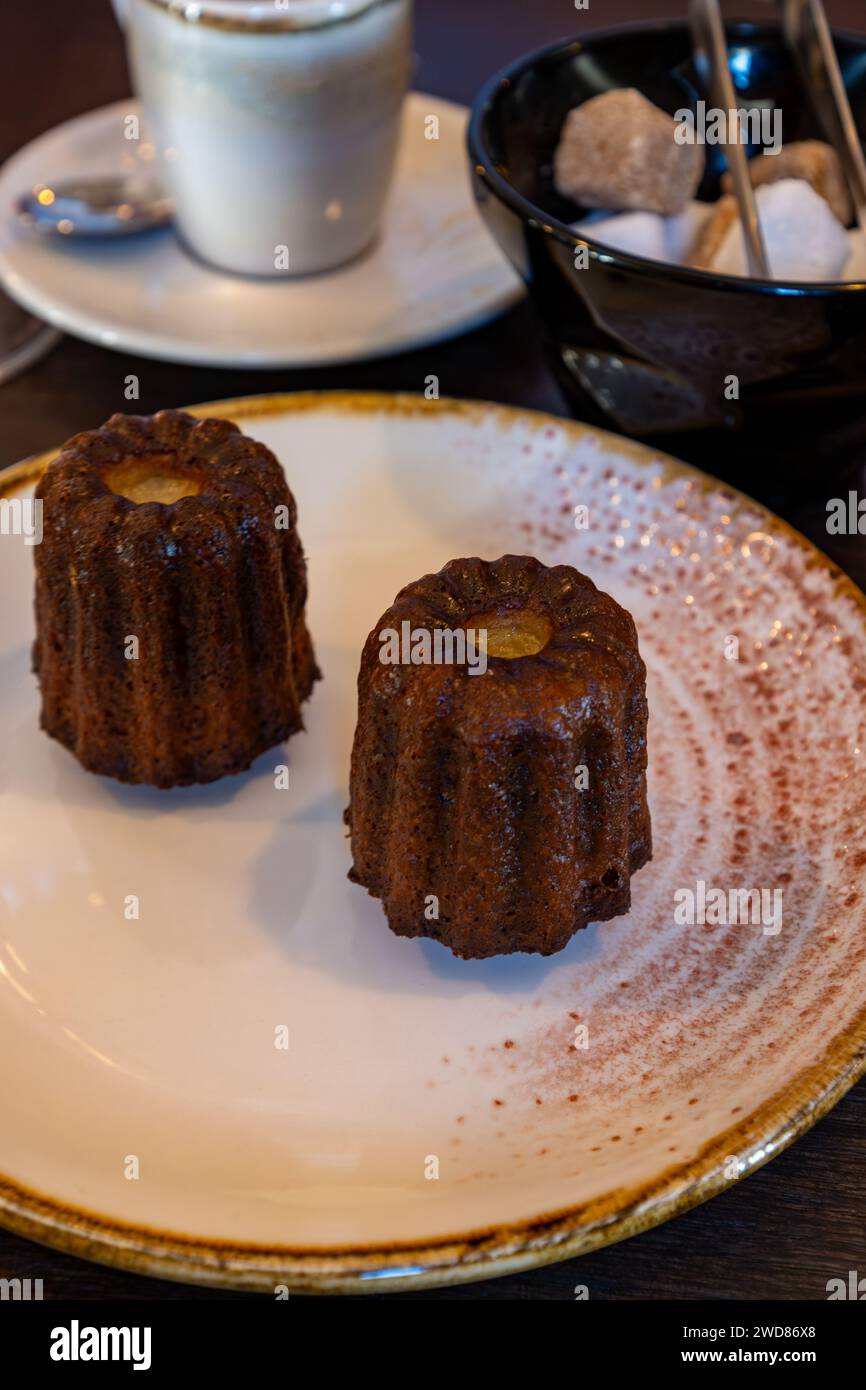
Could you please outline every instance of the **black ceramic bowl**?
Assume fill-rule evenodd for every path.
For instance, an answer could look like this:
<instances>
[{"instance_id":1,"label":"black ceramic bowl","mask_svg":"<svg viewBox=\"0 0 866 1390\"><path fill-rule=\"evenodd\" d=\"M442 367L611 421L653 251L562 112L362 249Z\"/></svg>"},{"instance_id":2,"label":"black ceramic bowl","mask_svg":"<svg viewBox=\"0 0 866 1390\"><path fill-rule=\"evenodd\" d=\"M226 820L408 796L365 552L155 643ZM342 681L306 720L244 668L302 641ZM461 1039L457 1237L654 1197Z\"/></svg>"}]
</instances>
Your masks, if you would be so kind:
<instances>
[{"instance_id":1,"label":"black ceramic bowl","mask_svg":"<svg viewBox=\"0 0 866 1390\"><path fill-rule=\"evenodd\" d=\"M700 99L687 24L664 22L592 33L585 41L564 41L519 59L488 82L475 101L467 137L477 202L490 230L526 282L548 333L554 367L577 417L635 437L687 459L772 501L843 478L866 459L866 284L841 286L770 283L674 267L604 247L569 229L586 211L558 195L552 184L552 157L568 110L603 90L634 86L670 114ZM769 99L781 109L784 141L822 136L776 25L727 24L726 31L739 104ZM866 38L836 33L836 48L859 130L866 130ZM706 146L707 168L698 197L714 200L725 164L719 147ZM726 400L725 379L733 374L739 379L739 400ZM588 268L575 269L575 249L588 247Z\"/></svg>"}]
</instances>

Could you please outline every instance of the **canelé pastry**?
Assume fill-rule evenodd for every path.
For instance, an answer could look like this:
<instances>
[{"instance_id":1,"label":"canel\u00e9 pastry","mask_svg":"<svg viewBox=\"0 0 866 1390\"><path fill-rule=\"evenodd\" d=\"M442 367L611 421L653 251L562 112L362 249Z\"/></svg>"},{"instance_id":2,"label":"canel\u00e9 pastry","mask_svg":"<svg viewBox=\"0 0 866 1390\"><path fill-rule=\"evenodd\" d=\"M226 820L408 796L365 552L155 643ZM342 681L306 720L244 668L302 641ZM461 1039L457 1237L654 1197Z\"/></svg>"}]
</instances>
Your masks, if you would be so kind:
<instances>
[{"instance_id":1,"label":"canel\u00e9 pastry","mask_svg":"<svg viewBox=\"0 0 866 1390\"><path fill-rule=\"evenodd\" d=\"M460 559L404 588L366 640L358 682L359 710L351 764L350 805L347 812L354 864L349 876L381 900L390 925L397 935L434 937L460 957L475 958L521 951L552 954L590 921L621 915L630 906L630 876L651 858L651 832L646 797L646 674L632 616L569 565L547 568L534 558L504 555L500 560ZM422 635L486 631L486 671L459 660L459 642L439 641L440 661L424 661L438 646Z\"/></svg>"},{"instance_id":2,"label":"canel\u00e9 pastry","mask_svg":"<svg viewBox=\"0 0 866 1390\"><path fill-rule=\"evenodd\" d=\"M36 569L34 666L42 693L41 727L68 748L87 769L125 781L165 787L208 781L244 770L257 755L302 727L301 707L318 675L305 621L306 565L296 526L296 505L275 455L230 423L167 410L150 417L115 415L102 428L74 436L44 474L36 492L43 505L43 541L35 550Z\"/></svg>"}]
</instances>

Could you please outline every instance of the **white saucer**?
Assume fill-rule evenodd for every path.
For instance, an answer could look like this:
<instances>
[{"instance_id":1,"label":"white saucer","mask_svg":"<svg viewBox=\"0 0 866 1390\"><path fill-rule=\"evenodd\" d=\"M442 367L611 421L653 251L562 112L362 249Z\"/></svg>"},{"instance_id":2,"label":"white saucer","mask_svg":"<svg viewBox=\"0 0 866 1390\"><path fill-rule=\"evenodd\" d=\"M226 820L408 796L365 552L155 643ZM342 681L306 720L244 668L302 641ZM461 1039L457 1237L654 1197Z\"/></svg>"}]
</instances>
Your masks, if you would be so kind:
<instances>
[{"instance_id":1,"label":"white saucer","mask_svg":"<svg viewBox=\"0 0 866 1390\"><path fill-rule=\"evenodd\" d=\"M58 328L106 347L157 358L202 365L257 368L316 365L383 356L416 348L477 327L516 301L522 291L517 278L485 230L472 202L464 144L466 108L425 94L411 92L406 103L397 175L378 244L367 254L337 272L290 281L259 280L222 273L193 259L169 228L111 241L66 240L21 228L15 216L15 200L23 190L53 177L122 171L134 160L122 124L138 107L130 98L67 122L35 140L8 160L0 173L0 279L11 297ZM439 140L425 139L425 117L438 116Z\"/></svg>"}]
</instances>

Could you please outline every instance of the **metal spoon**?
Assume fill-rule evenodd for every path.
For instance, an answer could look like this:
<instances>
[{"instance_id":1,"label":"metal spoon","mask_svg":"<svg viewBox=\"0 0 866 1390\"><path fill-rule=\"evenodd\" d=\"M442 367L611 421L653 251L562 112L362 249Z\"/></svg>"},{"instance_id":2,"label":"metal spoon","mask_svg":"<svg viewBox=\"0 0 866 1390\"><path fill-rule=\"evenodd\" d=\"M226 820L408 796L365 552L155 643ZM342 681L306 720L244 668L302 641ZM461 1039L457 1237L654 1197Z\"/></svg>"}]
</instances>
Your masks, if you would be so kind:
<instances>
[{"instance_id":1,"label":"metal spoon","mask_svg":"<svg viewBox=\"0 0 866 1390\"><path fill-rule=\"evenodd\" d=\"M165 224L172 217L172 203L157 184L134 181L118 175L106 177L79 177L38 185L18 198L17 205L19 218L29 225L65 236L115 236L138 232Z\"/></svg>"}]
</instances>

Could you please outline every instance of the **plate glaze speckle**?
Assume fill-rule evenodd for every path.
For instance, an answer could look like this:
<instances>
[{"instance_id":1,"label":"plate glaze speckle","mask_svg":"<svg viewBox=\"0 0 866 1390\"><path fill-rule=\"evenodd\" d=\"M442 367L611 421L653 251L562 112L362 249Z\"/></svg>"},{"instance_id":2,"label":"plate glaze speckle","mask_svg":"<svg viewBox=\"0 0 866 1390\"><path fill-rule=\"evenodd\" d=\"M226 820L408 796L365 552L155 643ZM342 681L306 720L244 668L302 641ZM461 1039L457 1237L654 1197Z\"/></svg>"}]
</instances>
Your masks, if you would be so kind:
<instances>
[{"instance_id":1,"label":"plate glaze speckle","mask_svg":"<svg viewBox=\"0 0 866 1390\"><path fill-rule=\"evenodd\" d=\"M619 439L546 416L483 405L324 394L228 402L201 410L234 418L281 457L296 497L310 568L310 623L325 676L307 708L307 731L288 744L289 790L274 787L282 749L262 757L247 776L166 794L91 777L37 729L38 700L29 667L32 556L19 536L0 539L3 827L0 866L0 1049L18 1062L3 1073L0 1218L15 1230L94 1258L176 1278L241 1287L362 1288L387 1275L389 1287L475 1278L563 1258L653 1225L739 1179L809 1126L864 1070L866 828L864 824L864 598L800 537L752 503L702 475ZM345 879L350 862L343 825L358 662L364 637L402 584L456 556L513 551L578 566L634 613L650 678L650 786L656 858L634 878L631 914L580 933L560 955L459 962L438 944L392 937L378 903ZM766 924L681 924L677 904L702 881L709 888L767 890L782 916ZM139 920L125 920L124 903L138 896ZM288 1028L288 1049L273 1045L279 1027Z\"/></svg>"}]
</instances>

